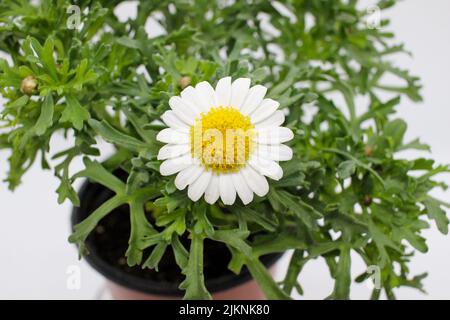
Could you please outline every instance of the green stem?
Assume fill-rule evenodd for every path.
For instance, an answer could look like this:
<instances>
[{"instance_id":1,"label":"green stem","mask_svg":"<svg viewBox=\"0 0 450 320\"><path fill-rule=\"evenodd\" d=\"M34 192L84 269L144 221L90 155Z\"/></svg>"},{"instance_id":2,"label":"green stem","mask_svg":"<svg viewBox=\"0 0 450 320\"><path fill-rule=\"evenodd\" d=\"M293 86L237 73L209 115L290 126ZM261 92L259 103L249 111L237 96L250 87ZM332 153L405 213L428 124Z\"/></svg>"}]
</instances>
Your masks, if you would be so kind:
<instances>
[{"instance_id":1,"label":"green stem","mask_svg":"<svg viewBox=\"0 0 450 320\"><path fill-rule=\"evenodd\" d=\"M303 258L304 250L295 250L291 258L287 272L285 278L283 282L283 289L287 294L291 294L294 287L298 287L297 279L301 271L308 260Z\"/></svg>"},{"instance_id":2,"label":"green stem","mask_svg":"<svg viewBox=\"0 0 450 320\"><path fill-rule=\"evenodd\" d=\"M291 299L286 293L282 291L273 278L260 261L256 258L246 258L245 263L250 272L252 276L258 284L265 295L269 300L284 300Z\"/></svg>"},{"instance_id":3,"label":"green stem","mask_svg":"<svg viewBox=\"0 0 450 320\"><path fill-rule=\"evenodd\" d=\"M77 243L80 247L80 256L86 253L85 250L84 243L87 237L103 218L116 208L126 203L127 197L123 195L117 195L107 201L80 223L75 226L73 234L69 238L69 242L73 243Z\"/></svg>"}]
</instances>

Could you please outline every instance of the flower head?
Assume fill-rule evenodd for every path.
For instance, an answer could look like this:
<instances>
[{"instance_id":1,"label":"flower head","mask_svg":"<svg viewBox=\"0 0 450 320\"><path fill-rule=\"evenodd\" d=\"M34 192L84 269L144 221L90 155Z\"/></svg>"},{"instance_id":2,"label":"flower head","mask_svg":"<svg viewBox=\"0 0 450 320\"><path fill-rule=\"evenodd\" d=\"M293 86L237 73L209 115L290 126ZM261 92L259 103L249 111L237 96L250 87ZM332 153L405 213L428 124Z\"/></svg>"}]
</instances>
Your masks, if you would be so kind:
<instances>
[{"instance_id":1,"label":"flower head","mask_svg":"<svg viewBox=\"0 0 450 320\"><path fill-rule=\"evenodd\" d=\"M198 201L204 194L206 203L214 204L220 197L225 205L232 205L238 196L245 205L253 201L253 195L264 196L269 192L269 186L266 177L276 180L282 179L283 171L277 162L290 160L292 156L292 149L283 144L293 138L292 130L281 126L284 121L284 113L278 109L279 103L271 99L265 99L267 88L261 85L250 86L250 78L240 78L232 82L230 76L219 80L215 89L206 81L198 83L195 88L191 86L184 89L179 96L174 96L169 100L170 110L162 114L162 119L168 127L158 133L157 140L166 144L159 150L158 159L163 161L160 168L161 174L165 176L176 174L175 185L180 191L188 187L188 195L191 200Z\"/></svg>"}]
</instances>

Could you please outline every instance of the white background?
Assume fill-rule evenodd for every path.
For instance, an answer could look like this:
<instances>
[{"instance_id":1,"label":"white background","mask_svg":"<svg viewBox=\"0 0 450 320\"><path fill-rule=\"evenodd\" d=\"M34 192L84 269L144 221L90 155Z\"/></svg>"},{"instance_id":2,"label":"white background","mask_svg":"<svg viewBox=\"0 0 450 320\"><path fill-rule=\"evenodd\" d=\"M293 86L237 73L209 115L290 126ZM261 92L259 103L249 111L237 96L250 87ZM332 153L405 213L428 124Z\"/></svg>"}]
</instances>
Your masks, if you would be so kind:
<instances>
[{"instance_id":1,"label":"white background","mask_svg":"<svg viewBox=\"0 0 450 320\"><path fill-rule=\"evenodd\" d=\"M56 202L57 179L48 171L42 171L36 164L24 178L23 185L13 193L8 191L5 184L0 184L0 299L94 299L101 292L104 280L83 261L78 261L76 249L66 241L69 234L69 221L71 206L67 203L59 206ZM399 113L409 124L407 138L419 137L431 145L434 159L442 163L450 163L450 151L448 139L450 135L450 83L448 79L450 75L450 0L406 0L399 3L395 8L384 13L394 19L389 29L396 33L397 38L405 42L408 49L414 53L413 59L407 56L394 57L397 64L411 70L422 78L424 103L413 104L404 98ZM428 295L424 295L415 290L406 288L396 291L398 299L450 299L450 238L439 234L434 226L424 233L430 249L427 254L418 254L412 259L411 270L415 275L428 270L429 276L424 282ZM325 265L320 259L307 265L300 278L307 299L322 299L332 291L332 283ZM77 290L67 289L68 271L73 266L79 266L81 274L81 288ZM366 284L353 285L351 297L355 299L366 299L371 292ZM3 180L7 167L7 152L0 150L0 176ZM70 145L60 137L56 137L53 142L53 151L60 150ZM355 256L351 270L355 276L363 270L363 263ZM123 6L120 11L121 17L135 12L134 6ZM443 200L450 201L450 192L436 192ZM450 185L450 175L441 178ZM74 172L82 167L79 163L73 167ZM286 266L286 259L282 262L281 269Z\"/></svg>"}]
</instances>

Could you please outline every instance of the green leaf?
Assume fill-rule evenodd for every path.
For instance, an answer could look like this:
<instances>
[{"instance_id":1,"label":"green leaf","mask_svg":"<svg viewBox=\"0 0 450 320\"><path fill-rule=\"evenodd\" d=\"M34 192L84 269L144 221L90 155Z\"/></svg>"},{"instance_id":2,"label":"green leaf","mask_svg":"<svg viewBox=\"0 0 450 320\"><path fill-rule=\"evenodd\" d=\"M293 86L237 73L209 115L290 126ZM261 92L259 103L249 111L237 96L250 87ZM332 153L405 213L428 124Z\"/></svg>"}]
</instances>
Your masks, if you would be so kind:
<instances>
[{"instance_id":1,"label":"green leaf","mask_svg":"<svg viewBox=\"0 0 450 320\"><path fill-rule=\"evenodd\" d=\"M423 202L426 207L429 218L434 220L440 232L446 235L448 234L448 230L449 220L446 214L445 210L442 209L440 203L432 198L429 198Z\"/></svg>"},{"instance_id":2,"label":"green leaf","mask_svg":"<svg viewBox=\"0 0 450 320\"><path fill-rule=\"evenodd\" d=\"M360 124L366 120L382 116L386 116L393 112L394 112L394 107L398 105L401 101L401 97L399 96L398 96L390 100L385 103L382 103L378 101L374 102L375 106L373 107L368 111L361 116L360 116L358 120Z\"/></svg>"},{"instance_id":3,"label":"green leaf","mask_svg":"<svg viewBox=\"0 0 450 320\"><path fill-rule=\"evenodd\" d=\"M212 299L211 295L207 290L204 283L203 262L203 236L195 233L191 233L191 244L188 264L182 273L187 277L181 284L179 287L186 290L185 294L184 299L193 300L197 300Z\"/></svg>"},{"instance_id":4,"label":"green leaf","mask_svg":"<svg viewBox=\"0 0 450 320\"><path fill-rule=\"evenodd\" d=\"M350 248L346 246L341 247L341 251L335 277L336 278L334 290L333 294L333 298L338 299L349 299L350 292L351 276L351 271L350 269L351 265Z\"/></svg>"},{"instance_id":5,"label":"green leaf","mask_svg":"<svg viewBox=\"0 0 450 320\"><path fill-rule=\"evenodd\" d=\"M80 252L80 257L87 253L84 244L85 240L103 218L111 212L118 207L122 205L126 202L126 198L123 196L117 195L112 198L108 200L92 213L84 220L80 223L74 226L74 230L73 234L69 238L69 242L78 244Z\"/></svg>"},{"instance_id":6,"label":"green leaf","mask_svg":"<svg viewBox=\"0 0 450 320\"><path fill-rule=\"evenodd\" d=\"M180 241L178 236L174 233L172 236L172 248L177 265L183 270L187 267L189 259L189 254L188 252Z\"/></svg>"},{"instance_id":7,"label":"green leaf","mask_svg":"<svg viewBox=\"0 0 450 320\"><path fill-rule=\"evenodd\" d=\"M298 282L298 276L302 270L304 266L309 260L308 258L304 258L304 250L295 250L291 257L287 272L283 281L283 289L286 294L290 295L293 289L296 288L299 294L303 294L303 290Z\"/></svg>"},{"instance_id":8,"label":"green leaf","mask_svg":"<svg viewBox=\"0 0 450 320\"><path fill-rule=\"evenodd\" d=\"M62 123L66 122L70 122L76 130L82 130L84 122L90 119L90 114L86 109L82 107L76 98L68 95L64 98L66 98L66 106L63 111L60 120Z\"/></svg>"},{"instance_id":9,"label":"green leaf","mask_svg":"<svg viewBox=\"0 0 450 320\"><path fill-rule=\"evenodd\" d=\"M181 192L169 195L166 195L155 200L155 205L162 208L166 209L169 213L174 211L175 210L180 207L187 206L189 202L187 195L184 193L179 193Z\"/></svg>"},{"instance_id":10,"label":"green leaf","mask_svg":"<svg viewBox=\"0 0 450 320\"><path fill-rule=\"evenodd\" d=\"M37 54L45 69L51 76L54 80L58 79L56 66L53 55L54 53L54 40L51 36L46 40L43 47L40 44L36 39L31 37L30 39L32 44L33 48Z\"/></svg>"},{"instance_id":11,"label":"green leaf","mask_svg":"<svg viewBox=\"0 0 450 320\"><path fill-rule=\"evenodd\" d=\"M19 109L25 106L28 102L30 98L28 95L24 95L22 96L16 100L10 103L9 103L8 107L14 109Z\"/></svg>"},{"instance_id":12,"label":"green leaf","mask_svg":"<svg viewBox=\"0 0 450 320\"><path fill-rule=\"evenodd\" d=\"M97 79L97 74L92 70L88 69L89 65L88 66L88 61L87 59L83 59L77 67L75 71L76 73L75 78L70 81L68 85L72 86L75 90L80 91L85 83L91 82Z\"/></svg>"},{"instance_id":13,"label":"green leaf","mask_svg":"<svg viewBox=\"0 0 450 320\"><path fill-rule=\"evenodd\" d=\"M264 293L267 299L272 300L279 299L284 300L291 299L277 284L261 262L255 258L246 258L245 263L250 272L252 276L258 284L261 289Z\"/></svg>"},{"instance_id":14,"label":"green leaf","mask_svg":"<svg viewBox=\"0 0 450 320\"><path fill-rule=\"evenodd\" d=\"M272 232L276 230L276 226L277 226L276 222L266 217L264 212L258 212L252 209L245 207L240 207L236 209L236 210L241 213L244 218L248 221L250 221L258 224L262 227L268 231Z\"/></svg>"},{"instance_id":15,"label":"green leaf","mask_svg":"<svg viewBox=\"0 0 450 320\"><path fill-rule=\"evenodd\" d=\"M315 209L315 208L301 200L301 198L293 195L288 192L283 190L279 191L272 188L269 194L269 198L272 204L276 203L286 208L290 212L291 212L300 218L306 226L312 229L317 228L316 219L320 219L323 215Z\"/></svg>"},{"instance_id":16,"label":"green leaf","mask_svg":"<svg viewBox=\"0 0 450 320\"><path fill-rule=\"evenodd\" d=\"M335 148L325 148L321 150L325 152L335 153L346 157L349 159L354 161L357 165L357 166L362 168L368 171L369 171L384 187L385 183L382 177L373 169L371 167L355 157L349 153Z\"/></svg>"},{"instance_id":17,"label":"green leaf","mask_svg":"<svg viewBox=\"0 0 450 320\"><path fill-rule=\"evenodd\" d=\"M378 264L383 268L390 260L390 256L386 248L390 248L395 250L400 253L402 252L398 245L395 243L371 221L368 222L369 231L378 250L379 254L379 259Z\"/></svg>"},{"instance_id":18,"label":"green leaf","mask_svg":"<svg viewBox=\"0 0 450 320\"><path fill-rule=\"evenodd\" d=\"M397 151L408 150L412 149L415 150L419 150L426 151L430 152L431 150L430 146L426 144L422 143L421 143L419 139L416 139L406 144L404 144L397 148Z\"/></svg>"},{"instance_id":19,"label":"green leaf","mask_svg":"<svg viewBox=\"0 0 450 320\"><path fill-rule=\"evenodd\" d=\"M94 182L101 184L111 190L112 190L117 194L126 194L125 190L126 186L121 180L105 169L101 164L96 161L93 161L86 157L84 160L85 169L76 174L73 179L80 177L85 177L89 179Z\"/></svg>"},{"instance_id":20,"label":"green leaf","mask_svg":"<svg viewBox=\"0 0 450 320\"><path fill-rule=\"evenodd\" d=\"M145 262L142 266L142 268L147 268L154 269L158 272L158 265L167 249L168 244L165 242L160 242L160 243L156 245L148 259Z\"/></svg>"},{"instance_id":21,"label":"green leaf","mask_svg":"<svg viewBox=\"0 0 450 320\"><path fill-rule=\"evenodd\" d=\"M347 160L345 161L340 163L337 169L337 173L340 179L346 179L352 176L356 171L356 169L357 165L355 161L351 160Z\"/></svg>"},{"instance_id":22,"label":"green leaf","mask_svg":"<svg viewBox=\"0 0 450 320\"><path fill-rule=\"evenodd\" d=\"M399 237L404 239L408 241L414 248L423 253L425 253L428 251L428 247L424 238L415 233L422 228L417 228L417 230L411 228L411 226L402 226L402 228L395 228L396 237ZM411 224L420 224L421 226L421 221L419 220ZM428 228L428 224L424 222L424 226Z\"/></svg>"},{"instance_id":23,"label":"green leaf","mask_svg":"<svg viewBox=\"0 0 450 320\"><path fill-rule=\"evenodd\" d=\"M138 152L146 148L146 144L143 142L135 138L125 134L119 131L114 128L107 122L103 120L102 122L92 119L89 121L89 125L108 142L112 143L132 151Z\"/></svg>"},{"instance_id":24,"label":"green leaf","mask_svg":"<svg viewBox=\"0 0 450 320\"><path fill-rule=\"evenodd\" d=\"M234 230L218 230L214 232L214 234L209 237L213 240L225 243L230 246L236 249L247 257L251 257L252 253L252 248L243 240L248 237L249 233L248 231Z\"/></svg>"},{"instance_id":25,"label":"green leaf","mask_svg":"<svg viewBox=\"0 0 450 320\"><path fill-rule=\"evenodd\" d=\"M309 257L312 258L316 258L316 257L325 255L333 251L340 250L342 243L338 241L334 241L332 242L328 242L320 243L312 245L310 249L309 250Z\"/></svg>"},{"instance_id":26,"label":"green leaf","mask_svg":"<svg viewBox=\"0 0 450 320\"><path fill-rule=\"evenodd\" d=\"M41 112L39 117L34 127L35 134L39 136L44 134L45 133L47 128L49 128L52 124L53 120L54 106L53 98L51 94L48 94L44 99L43 104L42 102Z\"/></svg>"},{"instance_id":27,"label":"green leaf","mask_svg":"<svg viewBox=\"0 0 450 320\"><path fill-rule=\"evenodd\" d=\"M73 205L77 207L80 205L80 201L76 192L73 187L72 188L71 182L69 179L62 177L60 185L56 191L58 194L58 203L61 204L67 199L71 201Z\"/></svg>"},{"instance_id":28,"label":"green leaf","mask_svg":"<svg viewBox=\"0 0 450 320\"><path fill-rule=\"evenodd\" d=\"M384 128L384 132L385 136L390 138L389 139L394 149L396 149L402 144L403 138L407 128L407 125L405 121L400 119L396 119L386 124Z\"/></svg>"},{"instance_id":29,"label":"green leaf","mask_svg":"<svg viewBox=\"0 0 450 320\"><path fill-rule=\"evenodd\" d=\"M283 253L291 249L305 249L309 247L305 242L305 240L302 235L298 235L287 231L281 231L274 234L273 233L257 237L259 238L252 244L253 256L258 257L268 254L277 253Z\"/></svg>"},{"instance_id":30,"label":"green leaf","mask_svg":"<svg viewBox=\"0 0 450 320\"><path fill-rule=\"evenodd\" d=\"M199 202L201 203L195 203L193 207L192 212L196 221L194 228L194 232L198 234L202 234L203 233L209 236L211 236L214 232L214 228L209 220L207 216L207 207L205 203L203 202Z\"/></svg>"},{"instance_id":31,"label":"green leaf","mask_svg":"<svg viewBox=\"0 0 450 320\"><path fill-rule=\"evenodd\" d=\"M144 242L145 238L156 234L157 233L145 216L144 205L144 201L140 199L133 198L129 203L130 207L130 222L131 228L130 237L128 242L129 246L126 252L127 262L129 266L133 266L141 264L144 247Z\"/></svg>"},{"instance_id":32,"label":"green leaf","mask_svg":"<svg viewBox=\"0 0 450 320\"><path fill-rule=\"evenodd\" d=\"M116 39L116 42L121 45L129 48L136 49L140 49L142 48L142 44L141 41L135 40L128 37L121 37Z\"/></svg>"}]
</instances>

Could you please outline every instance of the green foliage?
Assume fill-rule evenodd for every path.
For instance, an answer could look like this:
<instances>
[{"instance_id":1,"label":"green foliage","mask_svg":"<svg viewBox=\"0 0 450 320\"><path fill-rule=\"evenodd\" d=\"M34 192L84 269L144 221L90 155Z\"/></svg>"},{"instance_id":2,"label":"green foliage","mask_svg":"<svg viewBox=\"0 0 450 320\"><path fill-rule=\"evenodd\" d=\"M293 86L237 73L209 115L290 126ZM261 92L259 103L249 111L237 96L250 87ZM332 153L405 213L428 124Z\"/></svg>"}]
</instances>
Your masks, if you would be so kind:
<instances>
[{"instance_id":1,"label":"green foliage","mask_svg":"<svg viewBox=\"0 0 450 320\"><path fill-rule=\"evenodd\" d=\"M233 255L228 268L238 273L245 264L268 298L287 299L293 290L303 293L297 277L309 261L321 257L326 261L336 285L328 298L345 299L350 297L352 253L359 255L367 266L378 266L381 271L381 285L388 298L395 298L394 290L404 285L423 290L421 282L425 275L411 276L408 265L415 250L426 253L427 244L421 233L432 219L442 233L448 234L447 204L430 196L432 189L447 187L434 179L437 174L449 171L449 167L437 165L428 158L404 159L399 152L409 149L429 150L428 146L417 140L405 142L406 122L394 117L399 102L421 101L419 79L391 63L390 55L405 53L403 45L392 44L393 35L388 30L389 21L383 20L379 29L368 29L365 22L367 11L357 9L358 1L287 0L277 4L265 0L237 1L230 5L217 1L139 1L136 17L120 23L113 10L122 1L43 0L36 6L25 0L2 0L0 6L0 51L9 55L9 60L0 59L0 91L6 102L0 113L0 148L10 152L6 181L12 190L19 185L22 177L38 158L45 169L50 167L49 156L58 163L52 167L61 183L57 190L59 203L68 199L75 205L80 204L72 183L83 176L114 191L114 196L76 227L70 241L79 244L83 255L85 239L101 219L118 206L127 205L130 209L131 233L126 257L129 265L157 269L165 250L173 250L176 261L186 278L182 285L187 298L210 298L203 275L203 244L205 240L225 243ZM205 79L211 82L228 75L234 77L247 76L269 88L268 95L279 102L287 112L286 124L297 134L291 144L295 159L283 164L284 176L279 182L271 181L270 193L246 206L239 203L230 207L219 203L211 207L202 200L195 204L173 186L173 178L160 176L155 135L163 126L157 121L168 106L168 98L181 92L180 79L189 77L192 85ZM285 279L278 285L259 260L262 255L294 249ZM100 154L94 137L101 137L116 148L116 154L103 164L90 159ZM50 151L50 138L59 133L73 137L73 144L57 155ZM77 29L66 28L68 6L73 4L81 6L83 24ZM150 38L144 26L149 16L157 20L166 33ZM22 79L30 76L37 80L37 88L25 95L21 90ZM78 173L70 172L70 163L79 156L85 158L85 169ZM129 174L125 184L111 173L119 166ZM402 86L390 86L383 81L387 76L394 76L403 82ZM308 104L318 109L308 121L303 107ZM180 240L181 235L191 238L190 248L185 248ZM396 1L378 1L382 10L394 5ZM354 281L371 281L366 271ZM155 223L148 221L145 211L154 213ZM355 103L357 97L366 97L367 105ZM153 247L151 255L143 258L143 250ZM379 298L382 290L375 289L371 298ZM313 26L307 26L307 18L313 18Z\"/></svg>"}]
</instances>

